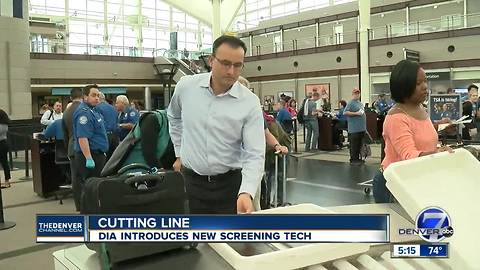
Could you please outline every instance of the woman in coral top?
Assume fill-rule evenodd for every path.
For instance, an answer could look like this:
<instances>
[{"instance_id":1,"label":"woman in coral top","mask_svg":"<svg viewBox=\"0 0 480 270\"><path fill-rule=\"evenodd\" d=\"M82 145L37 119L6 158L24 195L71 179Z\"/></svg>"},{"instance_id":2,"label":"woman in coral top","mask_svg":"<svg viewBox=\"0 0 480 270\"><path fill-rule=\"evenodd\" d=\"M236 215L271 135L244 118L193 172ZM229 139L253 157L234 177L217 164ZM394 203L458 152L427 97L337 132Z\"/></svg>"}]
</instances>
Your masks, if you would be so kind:
<instances>
[{"instance_id":1,"label":"woman in coral top","mask_svg":"<svg viewBox=\"0 0 480 270\"><path fill-rule=\"evenodd\" d=\"M407 60L403 60L396 64L391 73L390 80L390 85L391 97L396 103L389 111L385 119L383 127L383 135L385 143L385 157L382 162L380 171L378 171L373 180L373 193L376 203L387 203L392 201L391 195L385 185L386 181L383 175L383 170L387 168L391 163L427 155L447 150L452 151L447 147L437 148L438 137L437 132L422 104L428 98L427 82L424 70L418 63Z\"/></svg>"}]
</instances>

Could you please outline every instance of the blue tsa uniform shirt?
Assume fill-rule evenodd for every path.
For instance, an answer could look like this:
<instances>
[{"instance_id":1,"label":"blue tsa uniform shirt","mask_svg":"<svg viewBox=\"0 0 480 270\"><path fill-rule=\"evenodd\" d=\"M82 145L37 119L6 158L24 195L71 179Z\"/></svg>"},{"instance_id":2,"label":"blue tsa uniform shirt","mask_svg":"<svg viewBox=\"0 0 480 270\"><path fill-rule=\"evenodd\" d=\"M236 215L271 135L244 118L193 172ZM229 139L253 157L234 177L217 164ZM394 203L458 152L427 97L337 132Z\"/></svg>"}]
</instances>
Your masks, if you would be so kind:
<instances>
[{"instance_id":1,"label":"blue tsa uniform shirt","mask_svg":"<svg viewBox=\"0 0 480 270\"><path fill-rule=\"evenodd\" d=\"M111 133L115 131L117 126L117 110L111 105L106 102L100 102L95 108L95 110L99 112L102 115L105 122L105 128L107 132L107 133Z\"/></svg>"},{"instance_id":2,"label":"blue tsa uniform shirt","mask_svg":"<svg viewBox=\"0 0 480 270\"><path fill-rule=\"evenodd\" d=\"M53 138L53 137L57 140L64 140L63 130L62 125L63 127L62 121L64 120L60 119L57 119L47 127L43 134L47 138Z\"/></svg>"},{"instance_id":3,"label":"blue tsa uniform shirt","mask_svg":"<svg viewBox=\"0 0 480 270\"><path fill-rule=\"evenodd\" d=\"M73 115L73 130L74 138L75 142L74 147L75 152L81 152L78 140L80 138L87 138L89 142L90 151L95 152L95 151L104 153L108 151L108 141L103 117L93 108L89 106L85 103L81 103Z\"/></svg>"},{"instance_id":4,"label":"blue tsa uniform shirt","mask_svg":"<svg viewBox=\"0 0 480 270\"><path fill-rule=\"evenodd\" d=\"M133 108L129 107L123 112L119 113L118 118L118 124L121 124L130 123L135 125L138 122L139 118L139 112ZM123 140L127 135L130 131L129 129L119 128L118 129L118 136L120 140Z\"/></svg>"}]
</instances>

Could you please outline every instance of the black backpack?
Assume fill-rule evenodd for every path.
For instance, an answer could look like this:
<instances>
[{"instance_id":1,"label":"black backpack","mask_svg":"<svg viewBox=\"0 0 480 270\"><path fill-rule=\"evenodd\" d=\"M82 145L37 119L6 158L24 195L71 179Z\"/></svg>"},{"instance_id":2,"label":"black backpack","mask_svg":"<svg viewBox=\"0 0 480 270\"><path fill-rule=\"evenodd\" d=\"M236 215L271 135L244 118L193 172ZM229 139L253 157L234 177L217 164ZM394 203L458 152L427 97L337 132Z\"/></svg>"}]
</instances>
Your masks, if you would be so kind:
<instances>
[{"instance_id":1,"label":"black backpack","mask_svg":"<svg viewBox=\"0 0 480 270\"><path fill-rule=\"evenodd\" d=\"M300 124L304 124L305 120L304 118L305 114L304 116L305 103L308 102L308 98L304 100L300 109L297 114L297 120Z\"/></svg>"}]
</instances>

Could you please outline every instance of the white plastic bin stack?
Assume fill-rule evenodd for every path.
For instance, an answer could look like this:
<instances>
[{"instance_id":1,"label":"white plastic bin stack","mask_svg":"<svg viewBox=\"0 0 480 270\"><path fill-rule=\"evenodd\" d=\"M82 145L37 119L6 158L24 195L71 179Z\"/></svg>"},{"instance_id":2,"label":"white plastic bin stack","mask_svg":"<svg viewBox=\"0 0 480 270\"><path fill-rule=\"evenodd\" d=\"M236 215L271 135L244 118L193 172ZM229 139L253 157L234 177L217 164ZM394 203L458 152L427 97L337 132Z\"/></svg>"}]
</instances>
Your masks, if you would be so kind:
<instances>
[{"instance_id":1,"label":"white plastic bin stack","mask_svg":"<svg viewBox=\"0 0 480 270\"><path fill-rule=\"evenodd\" d=\"M387 204L358 205L335 207L326 209L310 204L305 204L288 207L265 210L259 212L276 214L295 213L301 214L310 213L325 213L330 210L336 213L362 213L366 214L389 213L391 220L391 242L406 242L419 241L419 237L398 237L398 228L413 228L414 226L410 220L415 220L418 213L426 207L435 206L443 208L450 216L454 230L454 236L443 240L450 243L449 258L417 259L390 259L390 245L368 244L310 244L299 246L290 246L282 244L273 244L279 250L252 256L241 256L227 244L209 244L214 249L236 269L293 269L305 267L312 270L329 269L349 270L354 269L408 269L423 270L464 269L468 270L480 269L480 261L476 256L479 251L480 236L474 229L480 220L479 196L480 188L480 181L478 177L480 170L480 163L467 150L458 149L453 153L441 153L392 164L384 173L389 189L406 212L407 218L398 214L399 205Z\"/></svg>"}]
</instances>

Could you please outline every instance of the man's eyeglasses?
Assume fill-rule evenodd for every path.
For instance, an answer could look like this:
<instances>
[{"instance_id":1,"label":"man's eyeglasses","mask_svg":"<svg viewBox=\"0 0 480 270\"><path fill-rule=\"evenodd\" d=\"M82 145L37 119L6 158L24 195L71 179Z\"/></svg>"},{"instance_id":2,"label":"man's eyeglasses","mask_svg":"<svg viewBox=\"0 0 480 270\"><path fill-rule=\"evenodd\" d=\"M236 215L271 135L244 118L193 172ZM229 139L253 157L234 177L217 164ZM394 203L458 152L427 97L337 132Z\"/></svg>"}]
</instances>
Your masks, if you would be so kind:
<instances>
[{"instance_id":1,"label":"man's eyeglasses","mask_svg":"<svg viewBox=\"0 0 480 270\"><path fill-rule=\"evenodd\" d=\"M229 69L233 66L234 69L237 70L242 69L244 65L244 63L243 62L233 63L229 62L231 61L226 60L222 60L217 58L216 56L212 55L222 66L223 68L228 69Z\"/></svg>"}]
</instances>

